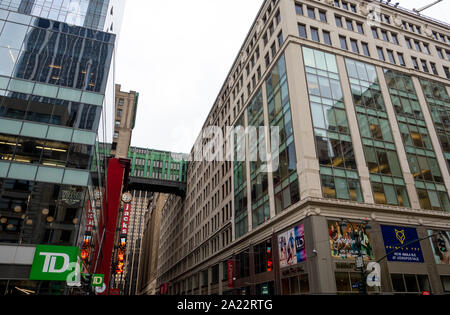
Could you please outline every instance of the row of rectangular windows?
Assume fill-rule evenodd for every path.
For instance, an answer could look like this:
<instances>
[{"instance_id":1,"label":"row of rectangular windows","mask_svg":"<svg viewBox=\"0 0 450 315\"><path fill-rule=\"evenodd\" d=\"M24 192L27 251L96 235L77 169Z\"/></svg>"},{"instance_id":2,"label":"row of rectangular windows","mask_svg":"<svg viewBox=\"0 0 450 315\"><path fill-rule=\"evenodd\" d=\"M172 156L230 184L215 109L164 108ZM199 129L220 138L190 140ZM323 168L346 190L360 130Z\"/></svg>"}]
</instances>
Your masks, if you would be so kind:
<instances>
[{"instance_id":1,"label":"row of rectangular windows","mask_svg":"<svg viewBox=\"0 0 450 315\"><path fill-rule=\"evenodd\" d=\"M336 15L335 16L335 22L337 27L339 27L343 28L343 21L345 21L345 23L347 30L354 31L356 30L358 33L363 34L364 34L363 24L359 22L354 21L348 18L344 18L340 16ZM356 28L355 26L356 24Z\"/></svg>"},{"instance_id":2,"label":"row of rectangular windows","mask_svg":"<svg viewBox=\"0 0 450 315\"><path fill-rule=\"evenodd\" d=\"M351 12L356 13L356 5L351 3L348 3L344 1L334 0L334 6L340 8L351 11Z\"/></svg>"},{"instance_id":3,"label":"row of rectangular windows","mask_svg":"<svg viewBox=\"0 0 450 315\"><path fill-rule=\"evenodd\" d=\"M347 29L351 31L356 31L361 34L364 34L363 24L335 14L335 22L337 27L343 28L345 23ZM393 32L388 31L375 27L371 27L373 38L379 39L399 45L398 34ZM426 53L427 54L431 54L429 44L415 40L406 37L405 39L409 49L413 49L412 46L411 41L413 42L417 51ZM450 52L438 47L436 48L441 59L445 59L444 51L447 57L450 61ZM304 16L304 7L302 4L296 3L296 11L297 15ZM315 19L316 18L315 9L311 7L307 6L308 17ZM312 39L319 42L317 29L311 27ZM319 10L320 21L327 22L326 15L326 11L322 10ZM378 18L379 22L383 20L390 25L390 17L386 15L382 15L384 19ZM327 31L324 35L324 40L326 44L330 45L329 34ZM353 52L359 53L356 48L356 43L353 47ZM302 33L306 36L306 31ZM402 60L399 60L402 66ZM398 59L403 59L402 56ZM303 37L307 37L300 35Z\"/></svg>"},{"instance_id":4,"label":"row of rectangular windows","mask_svg":"<svg viewBox=\"0 0 450 315\"><path fill-rule=\"evenodd\" d=\"M406 65L404 57L402 53L393 51L379 46L377 46L378 57L382 61L388 61L393 64L398 64L405 67ZM350 38L350 46L352 51L359 54L362 52L364 55L370 57L370 51L367 43ZM430 67L428 67L428 63L425 59L420 59L421 70L428 73L430 68L434 75L439 75L437 68L435 63L429 61ZM318 28L310 27L311 40L318 42L321 42ZM306 25L302 24L298 24L299 36L306 39L308 38ZM322 38L324 43L331 46L332 45L329 31L322 30ZM340 35L339 38L341 48L345 50L349 50L349 45L345 36ZM419 64L416 57L411 57L413 65L416 70L420 70ZM450 71L448 67L443 66L443 69L448 79L450 79ZM371 30L376 32L376 28ZM398 62L396 61L395 54L397 57ZM391 38L397 38L395 36ZM429 47L427 45L423 47Z\"/></svg>"},{"instance_id":5,"label":"row of rectangular windows","mask_svg":"<svg viewBox=\"0 0 450 315\"><path fill-rule=\"evenodd\" d=\"M239 74L242 70L242 66L240 63L232 76L237 85L232 91L233 97L233 101L239 93L243 86L243 79L242 75L239 79ZM259 46L255 49L255 53L250 59L249 64L246 68L247 74L247 78L253 68L255 63L259 58ZM272 0L272 2L265 13L262 18L263 23L265 24L270 16L278 0ZM257 43L257 35L256 30L251 41L245 50L248 56L252 50ZM272 22L268 28L269 32L269 38L273 35L274 29L274 23ZM276 24L279 24L281 20L280 12L277 10L276 17ZM264 45L266 45L268 40L267 31L266 29L263 36L264 40ZM225 111L222 110L222 117L227 114L229 107L229 102L227 102ZM228 94L228 87L221 97L224 102ZM240 98L238 97L239 101L243 103L244 101L244 95L242 94ZM237 105L240 107L240 104Z\"/></svg>"},{"instance_id":6,"label":"row of rectangular windows","mask_svg":"<svg viewBox=\"0 0 450 315\"><path fill-rule=\"evenodd\" d=\"M416 40L410 39L412 38L405 37L405 39L408 49L413 49L417 50L419 52L424 52L429 55L431 54L431 52L428 44ZM413 44L414 44L414 48L413 48ZM423 50L422 48L423 46Z\"/></svg>"},{"instance_id":7,"label":"row of rectangular windows","mask_svg":"<svg viewBox=\"0 0 450 315\"><path fill-rule=\"evenodd\" d=\"M381 39L387 42L389 42L399 45L398 36L398 34L375 27L372 27L371 30L372 30L372 34L375 39ZM378 35L381 34L381 37Z\"/></svg>"}]
</instances>

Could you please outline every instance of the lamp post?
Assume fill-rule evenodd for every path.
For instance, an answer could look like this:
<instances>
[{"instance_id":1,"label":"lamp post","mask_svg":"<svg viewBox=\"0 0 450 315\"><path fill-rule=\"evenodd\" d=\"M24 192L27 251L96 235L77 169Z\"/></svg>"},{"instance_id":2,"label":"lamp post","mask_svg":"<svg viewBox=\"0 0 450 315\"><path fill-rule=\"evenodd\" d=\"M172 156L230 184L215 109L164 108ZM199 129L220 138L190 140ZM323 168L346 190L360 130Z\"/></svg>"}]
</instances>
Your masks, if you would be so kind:
<instances>
[{"instance_id":1,"label":"lamp post","mask_svg":"<svg viewBox=\"0 0 450 315\"><path fill-rule=\"evenodd\" d=\"M357 224L357 232L354 228L353 223L345 219L341 219L341 223L340 223L342 234L344 230L349 224L355 243L355 247L357 251L356 264L356 268L360 270L361 277L361 281L359 285L359 293L367 296L367 290L365 273L364 258L361 250L363 240L361 239L362 235L362 229L371 229L367 221L362 222Z\"/></svg>"}]
</instances>

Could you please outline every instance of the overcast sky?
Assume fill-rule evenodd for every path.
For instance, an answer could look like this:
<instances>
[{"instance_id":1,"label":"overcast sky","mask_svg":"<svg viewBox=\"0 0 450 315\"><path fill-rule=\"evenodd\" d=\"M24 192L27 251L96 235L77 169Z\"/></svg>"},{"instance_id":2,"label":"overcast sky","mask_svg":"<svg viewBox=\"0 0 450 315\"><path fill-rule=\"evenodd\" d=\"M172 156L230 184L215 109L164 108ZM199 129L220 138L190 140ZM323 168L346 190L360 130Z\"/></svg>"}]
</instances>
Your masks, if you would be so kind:
<instances>
[{"instance_id":1,"label":"overcast sky","mask_svg":"<svg viewBox=\"0 0 450 315\"><path fill-rule=\"evenodd\" d=\"M126 0L126 5L117 57L115 82L122 85L122 91L134 90L140 94L136 126L133 132L131 145L169 151L189 153L238 53L241 46L264 0L162 0ZM423 12L423 14L449 23L450 0L445 0L435 6ZM400 6L411 9L423 7L435 0L402 0Z\"/></svg>"}]
</instances>

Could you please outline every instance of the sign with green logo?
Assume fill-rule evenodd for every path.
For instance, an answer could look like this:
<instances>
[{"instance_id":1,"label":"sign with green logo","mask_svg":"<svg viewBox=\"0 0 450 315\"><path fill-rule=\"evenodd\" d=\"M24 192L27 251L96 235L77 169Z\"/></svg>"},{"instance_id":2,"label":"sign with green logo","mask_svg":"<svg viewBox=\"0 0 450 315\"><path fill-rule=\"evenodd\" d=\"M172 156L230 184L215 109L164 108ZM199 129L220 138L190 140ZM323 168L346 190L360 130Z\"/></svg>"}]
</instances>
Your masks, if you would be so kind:
<instances>
[{"instance_id":1,"label":"sign with green logo","mask_svg":"<svg viewBox=\"0 0 450 315\"><path fill-rule=\"evenodd\" d=\"M102 287L104 283L104 274L94 274L92 278L92 287Z\"/></svg>"},{"instance_id":2,"label":"sign with green logo","mask_svg":"<svg viewBox=\"0 0 450 315\"><path fill-rule=\"evenodd\" d=\"M67 281L76 270L79 265L78 261L79 251L79 247L69 247L45 245L37 245L29 280Z\"/></svg>"}]
</instances>

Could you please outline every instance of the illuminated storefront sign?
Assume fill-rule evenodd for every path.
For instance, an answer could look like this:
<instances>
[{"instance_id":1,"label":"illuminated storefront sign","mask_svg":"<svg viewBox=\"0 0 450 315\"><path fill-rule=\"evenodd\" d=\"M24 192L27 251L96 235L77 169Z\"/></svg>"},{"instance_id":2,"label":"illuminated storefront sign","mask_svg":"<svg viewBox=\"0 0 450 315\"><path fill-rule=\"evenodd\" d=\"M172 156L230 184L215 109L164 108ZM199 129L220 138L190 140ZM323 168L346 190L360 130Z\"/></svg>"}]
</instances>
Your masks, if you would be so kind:
<instances>
[{"instance_id":1,"label":"illuminated storefront sign","mask_svg":"<svg viewBox=\"0 0 450 315\"><path fill-rule=\"evenodd\" d=\"M50 246L52 245L37 245L29 280L38 280L61 281L67 281L74 270L74 266L78 263L79 247Z\"/></svg>"},{"instance_id":2,"label":"illuminated storefront sign","mask_svg":"<svg viewBox=\"0 0 450 315\"><path fill-rule=\"evenodd\" d=\"M395 250L395 252L387 256L387 261L398 262L416 262L423 263L424 261L421 246L419 242L410 243L418 239L417 229L413 228L394 226L387 226L381 225L381 227L385 248L387 254Z\"/></svg>"}]
</instances>

